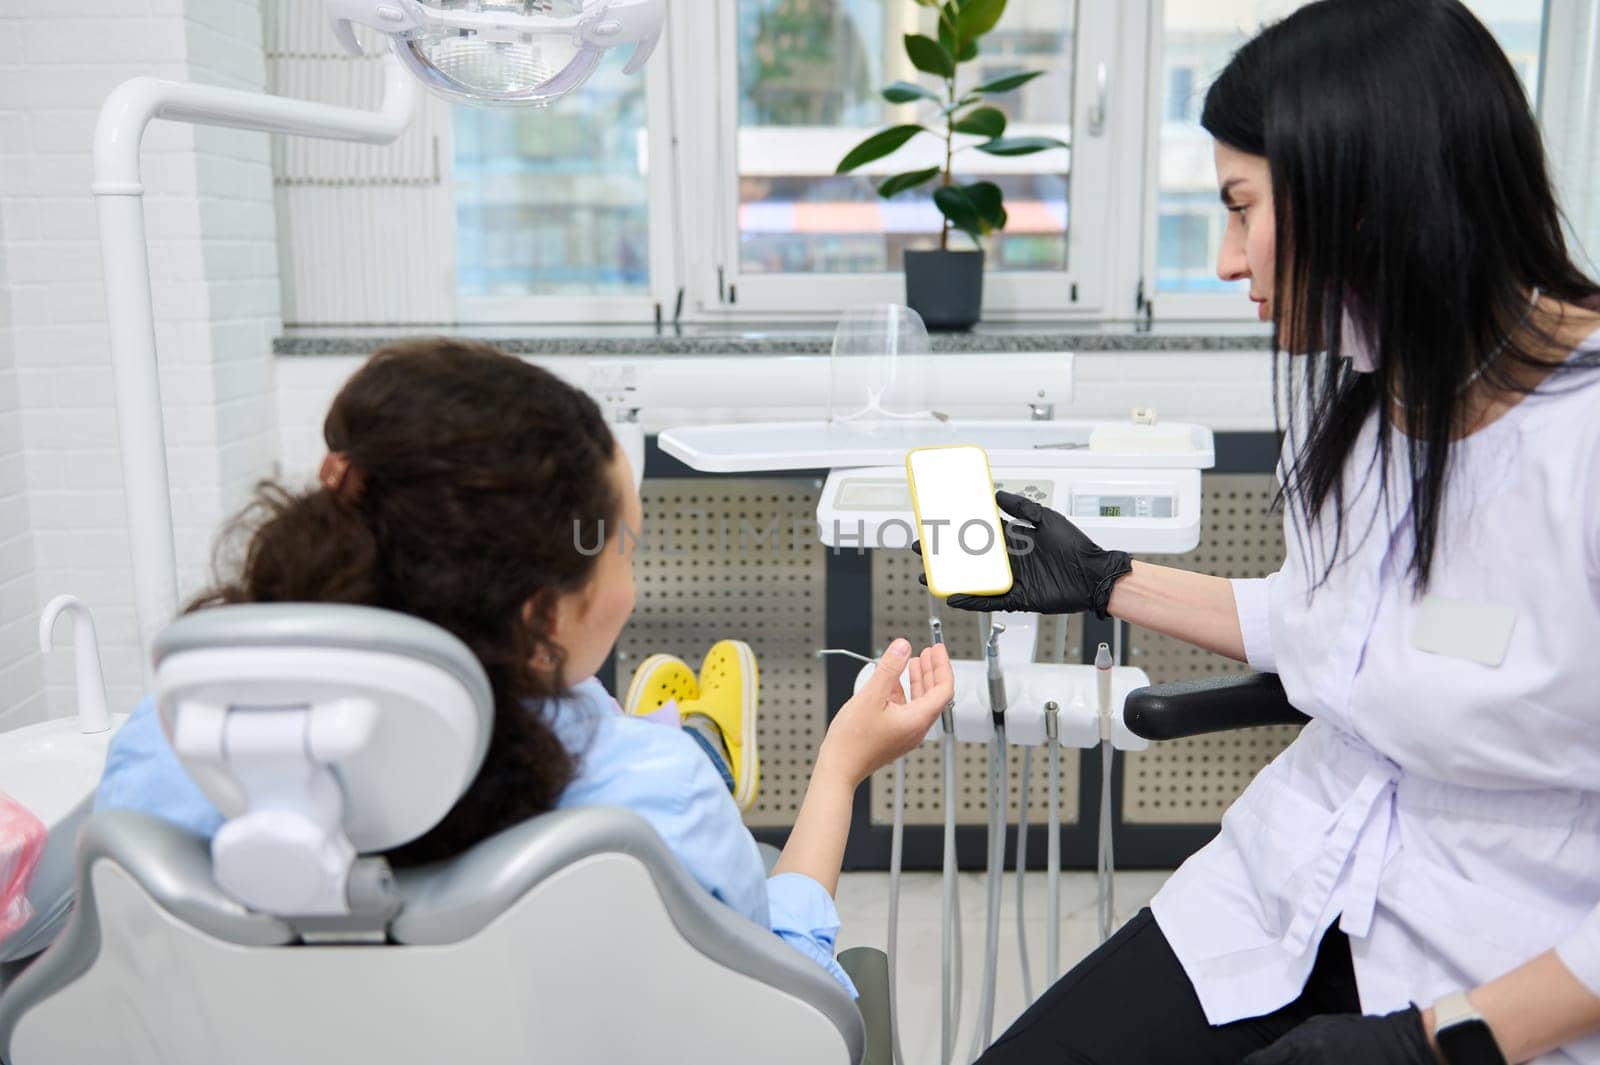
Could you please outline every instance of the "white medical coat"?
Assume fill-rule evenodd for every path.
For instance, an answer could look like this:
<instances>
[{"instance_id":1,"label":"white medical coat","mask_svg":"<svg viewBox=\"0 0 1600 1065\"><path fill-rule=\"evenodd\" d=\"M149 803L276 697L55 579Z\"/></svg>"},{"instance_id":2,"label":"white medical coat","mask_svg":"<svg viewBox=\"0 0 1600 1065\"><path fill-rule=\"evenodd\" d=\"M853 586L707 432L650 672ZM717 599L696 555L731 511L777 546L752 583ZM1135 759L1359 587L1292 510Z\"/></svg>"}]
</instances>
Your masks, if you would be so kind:
<instances>
[{"instance_id":1,"label":"white medical coat","mask_svg":"<svg viewBox=\"0 0 1600 1065\"><path fill-rule=\"evenodd\" d=\"M1286 517L1288 559L1273 577L1233 583L1247 655L1253 669L1278 673L1292 704L1313 718L1300 737L1259 775L1226 813L1219 836L1187 862L1153 900L1153 911L1214 1025L1270 1012L1299 997L1325 930L1336 920L1348 935L1364 1012L1387 1012L1487 982L1553 948L1584 984L1600 995L1600 433L1600 372L1558 376L1492 424L1455 445L1429 595L1512 608L1516 616L1504 662L1497 668L1412 646L1420 605L1405 571L1412 552L1409 481L1403 455L1392 456L1387 503L1376 492L1376 419L1369 421L1345 469L1345 537L1327 583L1314 589L1332 545L1331 522L1312 530L1310 560ZM1600 1036L1537 1059L1541 1062L1600 1062Z\"/></svg>"}]
</instances>

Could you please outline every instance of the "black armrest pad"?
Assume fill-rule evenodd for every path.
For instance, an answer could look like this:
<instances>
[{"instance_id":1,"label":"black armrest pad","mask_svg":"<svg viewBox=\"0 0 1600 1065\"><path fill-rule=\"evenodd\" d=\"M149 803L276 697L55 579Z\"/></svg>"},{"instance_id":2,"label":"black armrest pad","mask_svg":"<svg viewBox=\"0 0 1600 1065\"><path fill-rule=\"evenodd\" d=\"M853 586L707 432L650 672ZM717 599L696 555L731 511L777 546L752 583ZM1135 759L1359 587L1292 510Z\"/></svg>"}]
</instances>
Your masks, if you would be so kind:
<instances>
[{"instance_id":1,"label":"black armrest pad","mask_svg":"<svg viewBox=\"0 0 1600 1065\"><path fill-rule=\"evenodd\" d=\"M1261 726L1305 724L1309 719L1291 706L1276 674L1230 674L1201 680L1150 686L1130 693L1125 704L1124 720L1131 732L1148 740L1167 740Z\"/></svg>"}]
</instances>

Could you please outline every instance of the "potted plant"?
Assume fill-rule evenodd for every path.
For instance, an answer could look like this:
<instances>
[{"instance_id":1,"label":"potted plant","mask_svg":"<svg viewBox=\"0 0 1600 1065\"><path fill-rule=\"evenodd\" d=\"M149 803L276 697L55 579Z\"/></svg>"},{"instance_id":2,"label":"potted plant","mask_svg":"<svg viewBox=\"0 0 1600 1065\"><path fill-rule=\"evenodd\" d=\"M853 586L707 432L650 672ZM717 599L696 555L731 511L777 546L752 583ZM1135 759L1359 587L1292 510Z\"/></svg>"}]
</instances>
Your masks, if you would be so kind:
<instances>
[{"instance_id":1,"label":"potted plant","mask_svg":"<svg viewBox=\"0 0 1600 1065\"><path fill-rule=\"evenodd\" d=\"M918 6L937 9L937 37L909 33L903 40L907 56L916 69L939 80L938 89L899 80L881 90L890 104L930 104L923 121L892 126L872 135L845 155L836 172L843 175L895 153L923 133L943 140L944 165L895 174L883 180L876 191L885 199L940 181L932 200L944 218L939 250L905 252L907 304L920 313L930 328L965 329L981 318L985 235L1005 229L1007 217L1002 190L991 181L958 183L955 176L956 156L973 149L994 156L1021 156L1069 146L1058 139L1042 137L1006 137L1007 115L987 102L991 96L1013 92L1045 72L1020 72L963 90L958 85L960 69L977 58L981 39L995 28L1005 10L1007 0L913 0ZM972 238L972 250L950 249L954 229ZM958 143L958 138L979 137L975 143Z\"/></svg>"}]
</instances>

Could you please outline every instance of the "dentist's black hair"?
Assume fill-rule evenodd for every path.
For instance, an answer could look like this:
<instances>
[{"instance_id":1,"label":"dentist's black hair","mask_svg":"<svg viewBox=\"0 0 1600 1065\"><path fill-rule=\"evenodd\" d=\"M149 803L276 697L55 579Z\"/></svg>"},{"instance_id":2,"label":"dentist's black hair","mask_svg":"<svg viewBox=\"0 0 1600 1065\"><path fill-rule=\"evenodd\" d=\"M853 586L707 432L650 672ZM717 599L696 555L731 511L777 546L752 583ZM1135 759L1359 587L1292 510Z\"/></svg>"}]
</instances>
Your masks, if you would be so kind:
<instances>
[{"instance_id":1,"label":"dentist's black hair","mask_svg":"<svg viewBox=\"0 0 1600 1065\"><path fill-rule=\"evenodd\" d=\"M1473 375L1498 391L1527 393L1530 367L1547 372L1559 349L1551 316L1528 313L1532 289L1563 302L1596 305L1600 290L1570 257L1536 119L1513 68L1489 31L1458 0L1319 0L1264 30L1240 49L1207 93L1201 123L1218 142L1269 161L1276 225L1274 395L1280 433L1286 420L1279 398L1289 397L1282 491L1302 539L1332 501L1333 551L1318 564L1324 580L1339 555L1347 490L1371 475L1386 492L1390 451L1400 447L1409 461L1414 547L1408 570L1416 590L1426 589L1435 555L1453 440L1461 434ZM1347 486L1342 472L1366 421L1388 406L1389 390L1404 400L1405 432L1397 434L1389 417L1379 417L1377 470L1354 471ZM1374 353L1376 373L1357 374L1340 355L1359 339ZM1559 374L1594 368L1600 356L1585 353L1558 367ZM1298 375L1282 355L1312 353ZM1343 336L1346 307L1361 338Z\"/></svg>"}]
</instances>

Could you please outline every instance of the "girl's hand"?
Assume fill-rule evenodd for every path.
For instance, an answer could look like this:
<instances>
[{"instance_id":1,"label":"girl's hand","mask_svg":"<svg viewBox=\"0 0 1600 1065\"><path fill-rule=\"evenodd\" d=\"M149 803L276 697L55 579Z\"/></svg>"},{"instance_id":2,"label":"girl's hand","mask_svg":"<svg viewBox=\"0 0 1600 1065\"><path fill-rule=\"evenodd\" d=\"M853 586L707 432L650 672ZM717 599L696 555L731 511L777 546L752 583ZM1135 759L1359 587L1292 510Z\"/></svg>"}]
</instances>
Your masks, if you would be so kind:
<instances>
[{"instance_id":1,"label":"girl's hand","mask_svg":"<svg viewBox=\"0 0 1600 1065\"><path fill-rule=\"evenodd\" d=\"M818 756L817 769L840 775L852 790L877 770L918 747L954 695L954 680L946 647L936 644L913 658L908 640L898 638L884 654L865 686L841 708L829 728ZM911 698L908 702L901 686L901 676L908 671Z\"/></svg>"}]
</instances>

